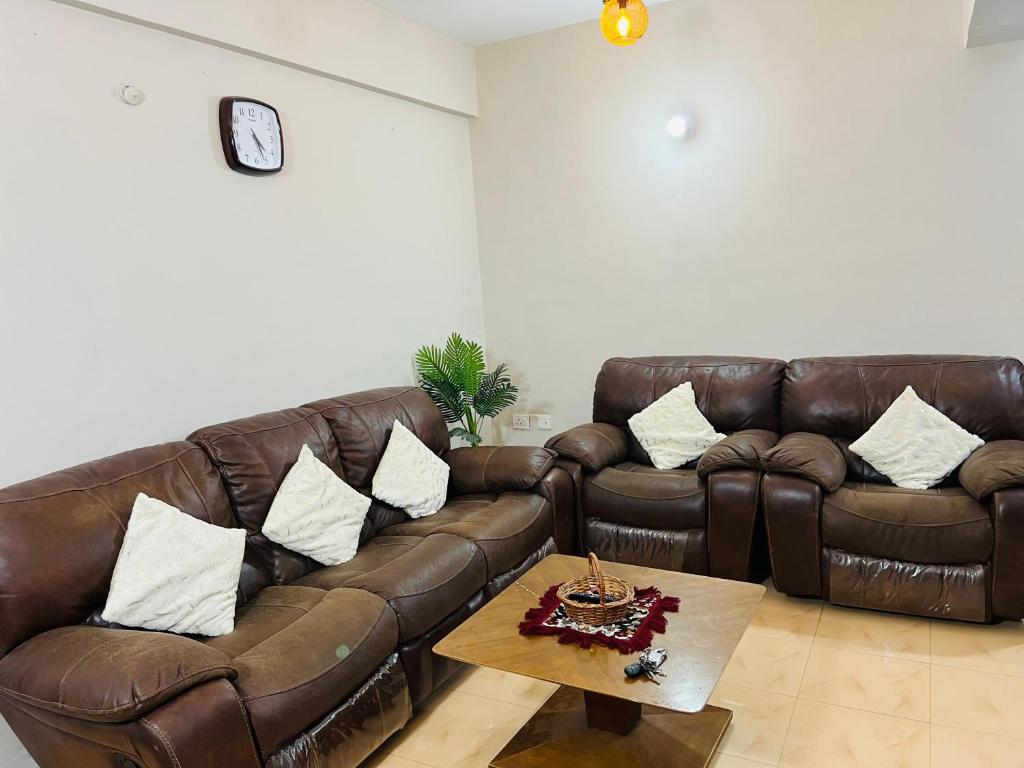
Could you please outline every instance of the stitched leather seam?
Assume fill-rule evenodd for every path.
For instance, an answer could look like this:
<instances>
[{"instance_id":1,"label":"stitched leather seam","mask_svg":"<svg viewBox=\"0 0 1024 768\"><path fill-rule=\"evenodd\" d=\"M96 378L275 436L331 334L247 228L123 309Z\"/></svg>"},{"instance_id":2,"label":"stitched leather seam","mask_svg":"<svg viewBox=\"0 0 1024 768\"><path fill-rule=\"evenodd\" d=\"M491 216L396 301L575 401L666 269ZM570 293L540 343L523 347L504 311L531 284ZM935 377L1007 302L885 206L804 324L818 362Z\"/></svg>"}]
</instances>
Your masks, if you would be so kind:
<instances>
[{"instance_id":1,"label":"stitched leather seam","mask_svg":"<svg viewBox=\"0 0 1024 768\"><path fill-rule=\"evenodd\" d=\"M244 441L249 445L265 468L267 475L273 486L276 494L279 489L278 483L275 480L272 472L261 450L250 440L248 435L241 435Z\"/></svg>"},{"instance_id":2,"label":"stitched leather seam","mask_svg":"<svg viewBox=\"0 0 1024 768\"><path fill-rule=\"evenodd\" d=\"M289 624L261 640L256 644L232 659L234 661L257 648L266 643L291 627L294 623ZM327 590L321 590L322 594L319 601L309 608L305 609L307 614L320 605L329 593Z\"/></svg>"},{"instance_id":3,"label":"stitched leather seam","mask_svg":"<svg viewBox=\"0 0 1024 768\"><path fill-rule=\"evenodd\" d=\"M182 767L167 736L157 725L143 716L140 720L155 733L164 746L173 762L173 763L178 768Z\"/></svg>"},{"instance_id":4,"label":"stitched leather seam","mask_svg":"<svg viewBox=\"0 0 1024 768\"><path fill-rule=\"evenodd\" d=\"M214 524L213 516L205 500L193 478L179 457L176 457L176 462L188 480L203 507L206 512L209 523Z\"/></svg>"},{"instance_id":5,"label":"stitched leather seam","mask_svg":"<svg viewBox=\"0 0 1024 768\"><path fill-rule=\"evenodd\" d=\"M51 492L28 497L21 497L12 499L0 500L0 505L5 504L34 501L60 495L71 492L87 492L102 487L113 485L123 480L143 474L168 463L172 463L181 456L193 450L201 450L199 446L191 445L174 456L162 460L153 464L103 482L96 483L92 485L65 488Z\"/></svg>"},{"instance_id":6,"label":"stitched leather seam","mask_svg":"<svg viewBox=\"0 0 1024 768\"><path fill-rule=\"evenodd\" d=\"M860 382L862 391L862 404L863 408L862 415L862 422L861 433L863 434L868 430L867 419L867 412L868 408L867 403L867 399L866 384L864 379L863 372L860 365L858 365L857 370L858 378Z\"/></svg>"},{"instance_id":7,"label":"stitched leather seam","mask_svg":"<svg viewBox=\"0 0 1024 768\"><path fill-rule=\"evenodd\" d=\"M320 674L289 687L265 693L244 697L243 701L248 702L293 691L298 689L328 675L332 671L343 664L345 660L339 659ZM360 638L350 645L350 648L357 648L380 624L389 607L385 604L378 618L375 622L372 627L368 628Z\"/></svg>"},{"instance_id":8,"label":"stitched leather seam","mask_svg":"<svg viewBox=\"0 0 1024 768\"><path fill-rule=\"evenodd\" d=\"M299 610L304 612L310 610L308 607L284 603L263 603L259 604L244 605L239 609L248 611L248 610L264 608L282 608ZM320 588L311 588L315 590Z\"/></svg>"},{"instance_id":9,"label":"stitched leather seam","mask_svg":"<svg viewBox=\"0 0 1024 768\"><path fill-rule=\"evenodd\" d=\"M98 650L112 643L122 641L122 637L112 638L100 643L87 651L78 658L75 662L71 664L62 677L58 687L57 706L63 706L63 692L68 677L86 658Z\"/></svg>"},{"instance_id":10,"label":"stitched leather seam","mask_svg":"<svg viewBox=\"0 0 1024 768\"><path fill-rule=\"evenodd\" d=\"M711 393L713 384L718 373L719 368L715 368L710 376L705 393L705 417L709 423L711 422L710 413Z\"/></svg>"},{"instance_id":11,"label":"stitched leather seam","mask_svg":"<svg viewBox=\"0 0 1024 768\"><path fill-rule=\"evenodd\" d=\"M352 408L352 414L358 422L358 424L366 434L374 448L374 454L382 454L382 447L378 443L376 437L368 426L360 413L356 410Z\"/></svg>"},{"instance_id":12,"label":"stitched leather seam","mask_svg":"<svg viewBox=\"0 0 1024 768\"><path fill-rule=\"evenodd\" d=\"M665 500L673 500L687 498L705 493L701 488L694 491L679 495L657 497L623 493L599 484L596 479L591 479L591 484L611 494L625 498L650 500L654 501Z\"/></svg>"},{"instance_id":13,"label":"stitched leather seam","mask_svg":"<svg viewBox=\"0 0 1024 768\"><path fill-rule=\"evenodd\" d=\"M354 410L365 406L378 404L389 400L396 399L419 388L410 386L404 388L401 392L383 397L375 400L349 404L350 403L332 403L321 408L316 408L312 406L305 406L310 408L319 413L323 413L328 410L335 409L345 409Z\"/></svg>"},{"instance_id":14,"label":"stitched leather seam","mask_svg":"<svg viewBox=\"0 0 1024 768\"><path fill-rule=\"evenodd\" d=\"M199 441L212 445L224 439L232 437L245 437L294 426L303 421L308 421L312 414L303 414L292 421L251 430L236 430L210 438L205 436L198 437ZM315 429L310 423L310 429Z\"/></svg>"},{"instance_id":15,"label":"stitched leather seam","mask_svg":"<svg viewBox=\"0 0 1024 768\"><path fill-rule=\"evenodd\" d=\"M481 472L481 487L483 487L485 492L490 492L486 478L487 476L487 468L497 451L495 450L489 453L484 462Z\"/></svg>"},{"instance_id":16,"label":"stitched leather seam","mask_svg":"<svg viewBox=\"0 0 1024 768\"><path fill-rule=\"evenodd\" d=\"M754 360L723 363L713 363L694 365L662 365L642 362L629 358L612 358L607 362L614 363L619 363L655 369L686 370L697 368L717 369L744 366L772 367L781 364L785 365L785 361L777 360Z\"/></svg>"},{"instance_id":17,"label":"stitched leather seam","mask_svg":"<svg viewBox=\"0 0 1024 768\"><path fill-rule=\"evenodd\" d=\"M806 358L790 361L789 365L799 364L818 365L827 365L847 367L880 367L884 368L897 367L914 367L944 365L954 365L980 363L1018 362L1015 358L1007 357L1000 357L996 358L975 358L948 360L914 361L887 363L877 362L873 363L861 362L845 362L824 360L813 358Z\"/></svg>"},{"instance_id":18,"label":"stitched leather seam","mask_svg":"<svg viewBox=\"0 0 1024 768\"><path fill-rule=\"evenodd\" d=\"M1024 474L1019 473L999 481L994 481L986 485L978 496L978 500L986 497L998 491L1006 488L1024 484Z\"/></svg>"},{"instance_id":19,"label":"stitched leather seam","mask_svg":"<svg viewBox=\"0 0 1024 768\"><path fill-rule=\"evenodd\" d=\"M84 489L82 492L92 498L103 506L105 510L110 515L125 534L127 533L127 529L125 525L107 501L103 499L92 491L91 489Z\"/></svg>"},{"instance_id":20,"label":"stitched leather seam","mask_svg":"<svg viewBox=\"0 0 1024 768\"><path fill-rule=\"evenodd\" d=\"M474 537L470 540L475 543L507 540L528 530L533 527L539 517L541 517L546 507L550 506L549 502L545 499L541 507L529 522L522 527L514 531L505 533L504 535L491 538L484 538ZM447 532L442 529L452 525L459 525L470 521L462 520L455 522L446 524L438 528L433 532Z\"/></svg>"},{"instance_id":21,"label":"stitched leather seam","mask_svg":"<svg viewBox=\"0 0 1024 768\"><path fill-rule=\"evenodd\" d=\"M247 711L236 689L231 685L231 692L241 712L245 729L249 737L249 741L255 761L255 766L261 766L262 764L259 757Z\"/></svg>"},{"instance_id":22,"label":"stitched leather seam","mask_svg":"<svg viewBox=\"0 0 1024 768\"><path fill-rule=\"evenodd\" d=\"M437 584L414 593L406 593L388 598L389 602L393 600L398 601L423 595L443 588L460 577L473 562L480 552L475 548L469 557L456 573L443 581ZM356 588L363 589L363 587L357 587ZM375 572L368 572L371 574Z\"/></svg>"},{"instance_id":23,"label":"stitched leather seam","mask_svg":"<svg viewBox=\"0 0 1024 768\"><path fill-rule=\"evenodd\" d=\"M219 664L201 668L186 676L180 678L170 685L139 698L131 703L109 708L94 709L70 706L63 703L45 699L41 699L22 692L11 689L5 686L0 686L0 691L15 698L37 705L44 709L54 709L72 714L99 715L113 714L139 707L147 703L152 699L169 691L180 691L186 688L183 684L189 682L196 677L214 670L222 669L232 673L237 673L236 668L223 664Z\"/></svg>"},{"instance_id":24,"label":"stitched leather seam","mask_svg":"<svg viewBox=\"0 0 1024 768\"><path fill-rule=\"evenodd\" d=\"M935 528L943 528L974 524L990 520L988 515L982 516L968 520L945 523L921 523L889 521L876 519L842 506L827 498L824 502L824 506L829 506L864 520L881 525L900 527Z\"/></svg>"},{"instance_id":25,"label":"stitched leather seam","mask_svg":"<svg viewBox=\"0 0 1024 768\"><path fill-rule=\"evenodd\" d=\"M727 464L742 469L747 469L760 470L760 456L746 456L736 455L736 456L721 459L709 462L698 469L706 475L711 473L714 469L723 464ZM742 462L754 462L754 467L747 463Z\"/></svg>"},{"instance_id":26,"label":"stitched leather seam","mask_svg":"<svg viewBox=\"0 0 1024 768\"><path fill-rule=\"evenodd\" d=\"M319 429L310 424L310 425L317 437L324 451L325 458L330 458L330 452L327 446L324 437L320 433Z\"/></svg>"},{"instance_id":27,"label":"stitched leather seam","mask_svg":"<svg viewBox=\"0 0 1024 768\"><path fill-rule=\"evenodd\" d=\"M558 447L557 450L560 455L567 456L572 459L585 468L593 472L599 471L605 465L599 466L595 466L596 463L579 453L563 447Z\"/></svg>"}]
</instances>

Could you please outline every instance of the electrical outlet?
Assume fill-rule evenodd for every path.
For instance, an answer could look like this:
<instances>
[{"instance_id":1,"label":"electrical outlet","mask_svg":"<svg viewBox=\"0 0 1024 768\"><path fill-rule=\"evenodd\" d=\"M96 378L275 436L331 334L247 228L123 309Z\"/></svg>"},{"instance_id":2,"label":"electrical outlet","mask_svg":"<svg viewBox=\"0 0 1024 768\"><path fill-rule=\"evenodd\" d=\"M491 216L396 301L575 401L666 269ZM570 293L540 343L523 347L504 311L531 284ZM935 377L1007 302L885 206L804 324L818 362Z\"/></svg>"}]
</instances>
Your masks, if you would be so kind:
<instances>
[{"instance_id":1,"label":"electrical outlet","mask_svg":"<svg viewBox=\"0 0 1024 768\"><path fill-rule=\"evenodd\" d=\"M530 422L530 418L528 414L514 414L512 417L512 423L513 429L524 430L531 430Z\"/></svg>"},{"instance_id":2,"label":"electrical outlet","mask_svg":"<svg viewBox=\"0 0 1024 768\"><path fill-rule=\"evenodd\" d=\"M535 417L537 421L537 428L540 430L552 430L552 418L550 414L536 414Z\"/></svg>"}]
</instances>

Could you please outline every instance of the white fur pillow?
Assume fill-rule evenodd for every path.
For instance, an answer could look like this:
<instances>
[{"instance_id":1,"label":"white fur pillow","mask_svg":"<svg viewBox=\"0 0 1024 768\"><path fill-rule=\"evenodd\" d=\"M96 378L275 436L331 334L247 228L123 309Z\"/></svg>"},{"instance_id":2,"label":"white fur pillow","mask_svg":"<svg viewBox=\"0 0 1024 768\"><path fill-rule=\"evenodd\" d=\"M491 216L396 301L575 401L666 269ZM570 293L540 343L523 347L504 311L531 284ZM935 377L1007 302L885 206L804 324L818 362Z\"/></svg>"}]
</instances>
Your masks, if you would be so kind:
<instances>
[{"instance_id":1,"label":"white fur pillow","mask_svg":"<svg viewBox=\"0 0 1024 768\"><path fill-rule=\"evenodd\" d=\"M284 479L274 499L261 532L272 541L326 565L339 565L352 559L357 552L360 533L372 500L353 489L315 456L308 445L303 445L297 460Z\"/></svg>"},{"instance_id":2,"label":"white fur pillow","mask_svg":"<svg viewBox=\"0 0 1024 768\"><path fill-rule=\"evenodd\" d=\"M908 386L863 436L849 446L851 451L862 457L899 487L911 489L927 489L941 482L976 449L985 444L981 438L967 431L919 398L912 387Z\"/></svg>"},{"instance_id":3,"label":"white fur pillow","mask_svg":"<svg viewBox=\"0 0 1024 768\"><path fill-rule=\"evenodd\" d=\"M372 481L372 493L375 498L402 509L411 517L418 518L436 513L445 504L449 474L449 466L437 456L409 430L396 419L388 444Z\"/></svg>"},{"instance_id":4,"label":"white fur pillow","mask_svg":"<svg viewBox=\"0 0 1024 768\"><path fill-rule=\"evenodd\" d=\"M691 382L686 382L671 390L628 420L629 427L651 459L654 466L660 469L673 469L701 456L710 446L726 437L716 431L697 407Z\"/></svg>"},{"instance_id":5,"label":"white fur pillow","mask_svg":"<svg viewBox=\"0 0 1024 768\"><path fill-rule=\"evenodd\" d=\"M164 502L140 493L136 499L117 561L102 618L106 621L127 626L185 634L219 636L233 632L236 596L244 553L246 534L244 530L225 528L201 521Z\"/></svg>"}]
</instances>

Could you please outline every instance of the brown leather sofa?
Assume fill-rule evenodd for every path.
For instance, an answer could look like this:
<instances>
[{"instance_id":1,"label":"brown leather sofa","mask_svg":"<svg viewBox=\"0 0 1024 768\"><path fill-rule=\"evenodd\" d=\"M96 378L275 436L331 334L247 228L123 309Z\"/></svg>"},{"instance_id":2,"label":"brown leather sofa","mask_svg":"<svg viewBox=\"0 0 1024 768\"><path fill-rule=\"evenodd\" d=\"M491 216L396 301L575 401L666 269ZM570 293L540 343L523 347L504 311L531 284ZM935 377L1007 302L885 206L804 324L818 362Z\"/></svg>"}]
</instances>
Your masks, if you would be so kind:
<instances>
[{"instance_id":1,"label":"brown leather sofa","mask_svg":"<svg viewBox=\"0 0 1024 768\"><path fill-rule=\"evenodd\" d=\"M951 356L885 356L794 360L787 366L782 392L782 439L763 456L765 509L773 572L777 589L791 595L819 597L838 604L928 616L984 622L996 617L1024 619L1024 367L1017 359ZM848 448L875 422L908 384L921 398L988 443L974 453L938 487L926 490L901 490Z\"/></svg>"},{"instance_id":2,"label":"brown leather sofa","mask_svg":"<svg viewBox=\"0 0 1024 768\"><path fill-rule=\"evenodd\" d=\"M597 377L593 401L593 421L552 437L546 445L559 453L559 462L573 477L577 492L578 531L584 547L603 559L740 580L759 580L768 574L759 499L761 454L775 445L779 424L779 399L785 361L735 357L643 357L606 360ZM708 450L700 460L673 470L657 470L628 427L628 419L676 386L692 381L699 408L717 430L729 436Z\"/></svg>"},{"instance_id":3,"label":"brown leather sofa","mask_svg":"<svg viewBox=\"0 0 1024 768\"><path fill-rule=\"evenodd\" d=\"M186 441L142 448L0 490L0 711L42 768L301 766L355 766L409 719L413 706L454 672L453 665L430 652L434 643L556 546L571 549L573 490L569 475L555 467L555 453L541 448L450 448L446 427L430 399L419 389L402 387L364 392L200 429ZM132 506L139 491L159 498L206 522L248 531L234 633L216 638L188 637L107 626L99 617ZM374 501L355 559L327 568L270 542L259 532L278 486L304 444L354 487L367 492L396 417L451 465L448 503L435 515L413 521L400 511Z\"/></svg>"}]
</instances>

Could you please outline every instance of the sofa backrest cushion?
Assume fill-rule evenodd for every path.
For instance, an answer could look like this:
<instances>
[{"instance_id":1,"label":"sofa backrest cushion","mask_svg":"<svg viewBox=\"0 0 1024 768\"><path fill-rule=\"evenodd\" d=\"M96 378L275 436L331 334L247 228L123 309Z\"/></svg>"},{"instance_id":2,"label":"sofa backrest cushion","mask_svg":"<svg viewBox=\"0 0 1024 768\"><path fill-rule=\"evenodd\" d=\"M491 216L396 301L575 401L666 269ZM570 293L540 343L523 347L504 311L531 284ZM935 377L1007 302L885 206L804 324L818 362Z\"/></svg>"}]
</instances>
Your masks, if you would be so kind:
<instances>
[{"instance_id":1,"label":"sofa backrest cushion","mask_svg":"<svg viewBox=\"0 0 1024 768\"><path fill-rule=\"evenodd\" d=\"M250 533L250 542L265 563L276 584L287 584L322 566L318 563L269 540L261 532L272 503L283 480L297 460L303 445L308 445L318 459L344 479L337 445L332 432L326 421L314 410L307 408L294 408L249 417L196 430L187 438L202 447L220 472L235 515L240 523Z\"/></svg>"},{"instance_id":2,"label":"sofa backrest cushion","mask_svg":"<svg viewBox=\"0 0 1024 768\"><path fill-rule=\"evenodd\" d=\"M341 463L349 483L355 488L368 491L391 434L393 423L397 419L412 432L437 455L443 455L451 448L447 427L438 410L428 395L421 388L408 386L375 389L318 401L306 405L322 415L330 425L339 447Z\"/></svg>"},{"instance_id":3,"label":"sofa backrest cushion","mask_svg":"<svg viewBox=\"0 0 1024 768\"><path fill-rule=\"evenodd\" d=\"M127 525L137 495L141 492L167 503L203 521L225 527L236 527L229 502L217 471L200 448L188 442L175 442L138 449L71 468L0 490L0 656L22 642L49 629L81 623L103 607ZM254 593L268 582L266 575L248 562L242 569L242 590Z\"/></svg>"},{"instance_id":4,"label":"sofa backrest cushion","mask_svg":"<svg viewBox=\"0 0 1024 768\"><path fill-rule=\"evenodd\" d=\"M613 424L626 430L630 443L632 460L647 464L651 462L628 429L628 419L677 386L687 381L692 382L698 407L718 432L727 433L748 429L779 431L779 402L785 362L771 359L718 356L702 356L686 357L657 356L633 358L613 358L604 363L597 377L593 405L593 421Z\"/></svg>"},{"instance_id":5,"label":"sofa backrest cushion","mask_svg":"<svg viewBox=\"0 0 1024 768\"><path fill-rule=\"evenodd\" d=\"M1024 367L1019 360L1007 357L892 355L880 356L811 358L794 360L787 366L782 398L782 429L784 433L804 431L830 436L846 455L850 479L872 482L889 482L886 478L849 450L849 445L867 431L908 385L913 387L918 396L965 429L987 441L1024 438Z\"/></svg>"}]
</instances>

